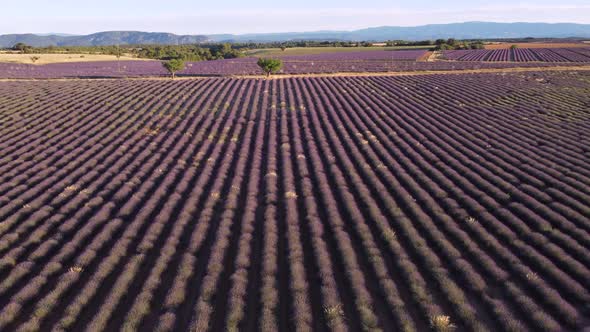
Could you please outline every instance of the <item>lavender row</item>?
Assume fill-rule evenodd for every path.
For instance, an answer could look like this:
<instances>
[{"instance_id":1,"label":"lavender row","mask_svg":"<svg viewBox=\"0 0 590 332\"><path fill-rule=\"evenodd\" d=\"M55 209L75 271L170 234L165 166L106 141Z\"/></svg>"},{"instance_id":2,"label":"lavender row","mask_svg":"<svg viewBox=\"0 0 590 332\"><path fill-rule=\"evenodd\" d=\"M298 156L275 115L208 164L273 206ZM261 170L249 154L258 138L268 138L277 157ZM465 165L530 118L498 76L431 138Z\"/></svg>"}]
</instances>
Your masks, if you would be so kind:
<instances>
[{"instance_id":1,"label":"lavender row","mask_svg":"<svg viewBox=\"0 0 590 332\"><path fill-rule=\"evenodd\" d=\"M461 50L443 51L443 57L448 60L465 61L507 62L570 62L581 63L590 62L590 48L555 48L521 49L517 48L515 49L481 50Z\"/></svg>"}]
</instances>

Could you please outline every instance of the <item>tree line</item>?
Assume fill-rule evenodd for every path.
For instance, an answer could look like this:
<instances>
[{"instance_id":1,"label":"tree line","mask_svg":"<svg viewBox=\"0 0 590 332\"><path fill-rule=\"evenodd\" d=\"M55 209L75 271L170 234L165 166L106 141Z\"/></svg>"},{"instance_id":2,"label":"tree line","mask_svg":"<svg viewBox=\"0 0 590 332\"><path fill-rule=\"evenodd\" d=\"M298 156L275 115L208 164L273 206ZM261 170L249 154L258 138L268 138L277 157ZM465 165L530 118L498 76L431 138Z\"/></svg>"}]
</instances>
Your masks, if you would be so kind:
<instances>
[{"instance_id":1,"label":"tree line","mask_svg":"<svg viewBox=\"0 0 590 332\"><path fill-rule=\"evenodd\" d=\"M481 41L460 41L453 38L447 39L437 39L434 44L435 44L434 50L450 50L471 49L484 49L485 44Z\"/></svg>"},{"instance_id":2,"label":"tree line","mask_svg":"<svg viewBox=\"0 0 590 332\"><path fill-rule=\"evenodd\" d=\"M163 45L120 45L98 46L59 46L35 47L21 43L17 43L11 49L26 54L67 53L78 53L101 54L120 56L125 55L141 58L147 58L161 60L170 60L177 59L185 61L198 61L224 59L241 57L242 53L238 48L228 43L218 44L209 44Z\"/></svg>"},{"instance_id":3,"label":"tree line","mask_svg":"<svg viewBox=\"0 0 590 332\"><path fill-rule=\"evenodd\" d=\"M180 59L184 61L198 61L224 59L241 57L249 50L272 48L279 48L283 50L290 48L325 47L373 47L375 43L367 41L352 42L344 41L287 41L285 42L273 42L217 43L189 44L179 45L120 45L98 46L58 46L34 47L21 42L16 44L10 49L27 54L63 53L81 53L115 55L126 55L135 57L162 60ZM460 41L452 38L447 40L442 39L436 40L411 41L397 40L389 40L382 43L387 47L395 47L406 46L410 47L421 46L432 49L456 49L483 48L483 41Z\"/></svg>"}]
</instances>

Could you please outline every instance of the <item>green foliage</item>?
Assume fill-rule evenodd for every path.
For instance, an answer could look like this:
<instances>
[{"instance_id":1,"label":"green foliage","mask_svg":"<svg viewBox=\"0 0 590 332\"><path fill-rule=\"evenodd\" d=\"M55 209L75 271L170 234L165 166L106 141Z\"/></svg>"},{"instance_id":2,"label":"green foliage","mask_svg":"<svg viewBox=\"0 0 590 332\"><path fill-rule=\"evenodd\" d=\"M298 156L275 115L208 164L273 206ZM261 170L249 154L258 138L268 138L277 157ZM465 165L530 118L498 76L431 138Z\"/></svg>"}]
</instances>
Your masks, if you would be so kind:
<instances>
[{"instance_id":1,"label":"green foliage","mask_svg":"<svg viewBox=\"0 0 590 332\"><path fill-rule=\"evenodd\" d=\"M476 41L478 42L474 42L470 44L470 48L473 49L484 49L485 47L484 43L480 41Z\"/></svg>"},{"instance_id":2,"label":"green foliage","mask_svg":"<svg viewBox=\"0 0 590 332\"><path fill-rule=\"evenodd\" d=\"M185 61L196 61L209 60L213 59L210 49L204 48L194 45L180 45L176 46L170 45L159 45L155 46L143 46L136 51L136 55L141 58L146 58L164 60L181 59Z\"/></svg>"},{"instance_id":3,"label":"green foliage","mask_svg":"<svg viewBox=\"0 0 590 332\"><path fill-rule=\"evenodd\" d=\"M259 58L257 63L260 68L265 72L268 77L272 73L274 73L278 71L282 68L283 64L281 60L277 59L267 58Z\"/></svg>"},{"instance_id":4,"label":"green foliage","mask_svg":"<svg viewBox=\"0 0 590 332\"><path fill-rule=\"evenodd\" d=\"M519 46L514 44L509 47L512 49L517 49L518 47Z\"/></svg>"},{"instance_id":5,"label":"green foliage","mask_svg":"<svg viewBox=\"0 0 590 332\"><path fill-rule=\"evenodd\" d=\"M445 43L439 45L435 48L438 50L451 50L455 49L454 47Z\"/></svg>"},{"instance_id":6,"label":"green foliage","mask_svg":"<svg viewBox=\"0 0 590 332\"><path fill-rule=\"evenodd\" d=\"M163 60L180 59L187 61L199 61L221 59L237 58L242 56L241 52L228 43L223 44L197 45L145 45L134 52L139 58L146 58Z\"/></svg>"},{"instance_id":7,"label":"green foliage","mask_svg":"<svg viewBox=\"0 0 590 332\"><path fill-rule=\"evenodd\" d=\"M392 40L390 41L386 41L386 46L390 47L397 46L430 46L435 44L435 42L431 40L415 41L396 40Z\"/></svg>"},{"instance_id":8,"label":"green foliage","mask_svg":"<svg viewBox=\"0 0 590 332\"><path fill-rule=\"evenodd\" d=\"M471 49L484 49L484 45L482 41L466 41L460 42L452 38L446 40L440 39L436 40L435 44L436 44L435 50L450 50Z\"/></svg>"},{"instance_id":9,"label":"green foliage","mask_svg":"<svg viewBox=\"0 0 590 332\"><path fill-rule=\"evenodd\" d=\"M457 40L453 38L449 38L446 42L446 44L453 46L456 46L458 44Z\"/></svg>"},{"instance_id":10,"label":"green foliage","mask_svg":"<svg viewBox=\"0 0 590 332\"><path fill-rule=\"evenodd\" d=\"M173 79L175 76L176 72L183 70L185 67L184 61L180 59L174 59L167 61L163 62L163 65L166 70L171 73Z\"/></svg>"},{"instance_id":11,"label":"green foliage","mask_svg":"<svg viewBox=\"0 0 590 332\"><path fill-rule=\"evenodd\" d=\"M241 56L241 55L238 51L233 48L231 44L227 43L225 43L221 45L215 45L215 46L211 48L211 51L216 58L221 59L226 59L237 58Z\"/></svg>"},{"instance_id":12,"label":"green foliage","mask_svg":"<svg viewBox=\"0 0 590 332\"><path fill-rule=\"evenodd\" d=\"M199 61L242 57L242 53L239 49L228 43L224 44L174 45L123 45L101 46L65 46L31 47L22 43L18 43L11 49L27 53L34 53L38 54L53 53L76 53L99 54L113 55L119 57L123 55L160 60L164 60L181 59L185 61Z\"/></svg>"},{"instance_id":13,"label":"green foliage","mask_svg":"<svg viewBox=\"0 0 590 332\"><path fill-rule=\"evenodd\" d=\"M20 51L22 53L29 53L33 48L30 46L20 42L16 44L15 44L12 49L16 51Z\"/></svg>"}]
</instances>

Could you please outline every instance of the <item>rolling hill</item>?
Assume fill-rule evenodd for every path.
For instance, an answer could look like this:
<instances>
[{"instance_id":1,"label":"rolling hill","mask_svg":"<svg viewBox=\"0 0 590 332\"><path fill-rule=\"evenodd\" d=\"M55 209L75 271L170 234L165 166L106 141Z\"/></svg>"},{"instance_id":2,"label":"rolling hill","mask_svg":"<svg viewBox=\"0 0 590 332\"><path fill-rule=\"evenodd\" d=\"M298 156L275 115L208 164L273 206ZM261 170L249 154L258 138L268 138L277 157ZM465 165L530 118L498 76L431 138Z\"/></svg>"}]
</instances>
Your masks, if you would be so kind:
<instances>
[{"instance_id":1,"label":"rolling hill","mask_svg":"<svg viewBox=\"0 0 590 332\"><path fill-rule=\"evenodd\" d=\"M208 42L266 42L296 40L332 40L353 41L412 40L422 40L444 38L475 39L510 38L523 38L527 37L544 38L566 38L571 37L590 38L590 24L558 23L505 23L483 22L464 22L466 23L435 24L411 27L387 26L370 28L351 31L322 31L248 34L178 35L170 33L130 31L112 31L76 36L57 34L48 35L32 34L13 34L0 36L0 47L9 47L19 42L34 46L93 46L123 44L190 44Z\"/></svg>"}]
</instances>

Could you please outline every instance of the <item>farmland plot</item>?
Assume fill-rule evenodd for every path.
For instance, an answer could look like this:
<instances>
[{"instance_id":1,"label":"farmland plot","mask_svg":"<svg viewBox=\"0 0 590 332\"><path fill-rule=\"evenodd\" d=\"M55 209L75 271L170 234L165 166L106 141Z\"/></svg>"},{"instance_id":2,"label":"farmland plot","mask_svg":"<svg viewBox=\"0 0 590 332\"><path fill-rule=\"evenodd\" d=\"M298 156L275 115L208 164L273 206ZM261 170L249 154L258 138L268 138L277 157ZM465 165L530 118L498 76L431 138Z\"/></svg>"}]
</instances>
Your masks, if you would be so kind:
<instances>
[{"instance_id":1,"label":"farmland plot","mask_svg":"<svg viewBox=\"0 0 590 332\"><path fill-rule=\"evenodd\" d=\"M590 48L577 47L579 48L532 48L500 49L491 50L487 49L475 50L457 50L443 51L443 58L450 60L467 61L502 62L548 62L559 63L563 62L578 63L590 63Z\"/></svg>"},{"instance_id":2,"label":"farmland plot","mask_svg":"<svg viewBox=\"0 0 590 332\"><path fill-rule=\"evenodd\" d=\"M258 79L216 78L176 81L46 81L0 82L0 330L157 330L161 331L218 330L428 330L575 330L590 325L590 72L562 72L493 74L421 75L415 76Z\"/></svg>"},{"instance_id":3,"label":"farmland plot","mask_svg":"<svg viewBox=\"0 0 590 332\"><path fill-rule=\"evenodd\" d=\"M332 54L311 56L298 56L284 57L283 67L277 74L320 74L353 73L406 72L464 70L495 69L523 68L568 67L586 65L583 62L549 62L530 61L516 62L471 61L410 61L403 59L374 58L343 57ZM147 61L127 61L119 63L112 61L69 63L58 63L42 65L0 63L0 79L21 79L102 78L151 77L166 77L170 74L164 69L160 61ZM215 60L187 63L185 69L179 72L177 76L227 76L260 75L264 74L257 64L257 58L246 58Z\"/></svg>"}]
</instances>

